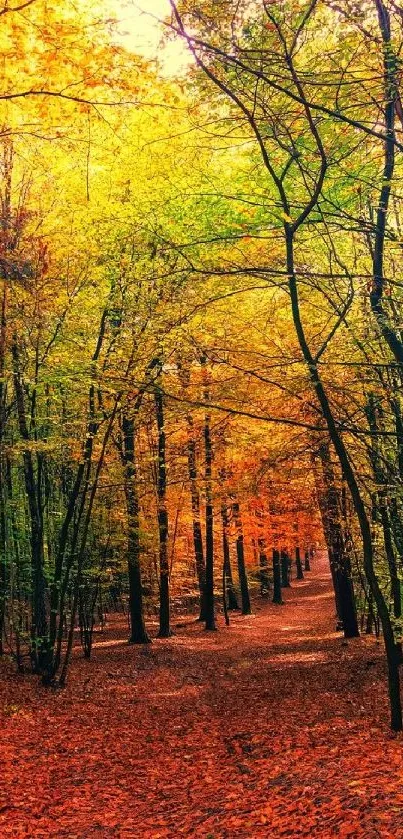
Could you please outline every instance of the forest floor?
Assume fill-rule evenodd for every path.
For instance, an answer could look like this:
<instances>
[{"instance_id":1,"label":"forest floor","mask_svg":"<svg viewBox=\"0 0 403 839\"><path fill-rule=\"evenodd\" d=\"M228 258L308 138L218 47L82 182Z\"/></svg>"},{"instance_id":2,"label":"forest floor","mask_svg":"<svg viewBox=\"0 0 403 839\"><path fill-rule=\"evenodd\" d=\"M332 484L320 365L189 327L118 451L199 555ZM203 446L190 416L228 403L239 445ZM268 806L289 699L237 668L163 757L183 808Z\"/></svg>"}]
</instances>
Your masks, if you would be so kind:
<instances>
[{"instance_id":1,"label":"forest floor","mask_svg":"<svg viewBox=\"0 0 403 839\"><path fill-rule=\"evenodd\" d=\"M199 624L189 620L170 640L158 640L145 649L126 645L126 628L113 624L97 638L91 663L76 656L66 690L49 693L30 676L16 677L5 663L0 684L1 750L0 787L0 837L68 837L76 839L158 839L188 837L199 839L275 839L280 838L403 839L403 738L388 731L388 716L382 646L372 638L355 639L346 645L334 629L334 608L326 557L318 555L311 572L285 592L286 605L256 604L254 616L232 616L230 629L219 619L219 632L207 634Z\"/></svg>"}]
</instances>

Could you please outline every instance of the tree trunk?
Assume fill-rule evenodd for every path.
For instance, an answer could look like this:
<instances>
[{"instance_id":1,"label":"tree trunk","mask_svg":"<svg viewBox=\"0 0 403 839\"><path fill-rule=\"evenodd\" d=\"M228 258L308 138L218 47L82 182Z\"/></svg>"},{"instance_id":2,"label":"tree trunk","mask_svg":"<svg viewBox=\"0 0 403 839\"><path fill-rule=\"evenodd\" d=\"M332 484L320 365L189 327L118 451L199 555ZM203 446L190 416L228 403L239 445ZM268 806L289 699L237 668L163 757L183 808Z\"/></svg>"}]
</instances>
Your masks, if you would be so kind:
<instances>
[{"instance_id":1,"label":"tree trunk","mask_svg":"<svg viewBox=\"0 0 403 839\"><path fill-rule=\"evenodd\" d=\"M389 347L396 361L401 365L403 361L403 344L396 330L392 325L387 311L383 305L383 298L385 282L384 273L384 249L387 226L387 219L395 165L395 110L399 87L399 63L392 46L390 16L383 0L375 0L375 5L378 15L378 20L382 41L384 84L384 95L383 110L385 130L384 153L384 161L379 198L376 203L376 221L374 233L373 254L373 263L372 268L373 274L370 301L372 311L375 317L382 335Z\"/></svg>"},{"instance_id":2,"label":"tree trunk","mask_svg":"<svg viewBox=\"0 0 403 839\"><path fill-rule=\"evenodd\" d=\"M393 604L393 613L395 618L399 620L402 614L401 593L401 587L391 533L389 516L384 499L382 499L380 509L385 549L391 582L391 588Z\"/></svg>"},{"instance_id":3,"label":"tree trunk","mask_svg":"<svg viewBox=\"0 0 403 839\"><path fill-rule=\"evenodd\" d=\"M158 516L159 550L160 593L159 628L158 637L163 638L171 637L172 633L170 626L170 603L169 580L168 541L168 515L166 503L166 489L167 485L166 474L166 441L164 425L164 412L163 395L160 388L156 386L155 395L155 400L158 435L157 491L158 499Z\"/></svg>"},{"instance_id":4,"label":"tree trunk","mask_svg":"<svg viewBox=\"0 0 403 839\"><path fill-rule=\"evenodd\" d=\"M330 454L329 444L325 441L321 441L318 450L322 468L323 492L318 488L318 497L328 552L335 594L336 606L339 622L346 638L359 636L359 631L355 600L351 576L350 561L345 551L344 538L340 515L340 506Z\"/></svg>"},{"instance_id":5,"label":"tree trunk","mask_svg":"<svg viewBox=\"0 0 403 839\"><path fill-rule=\"evenodd\" d=\"M273 603L281 605L283 603L282 599L281 586L281 575L280 554L279 550L273 548Z\"/></svg>"},{"instance_id":6,"label":"tree trunk","mask_svg":"<svg viewBox=\"0 0 403 839\"><path fill-rule=\"evenodd\" d=\"M386 557L388 565L393 603L393 614L399 624L402 612L401 599L401 588L391 530L391 518L389 514L387 494L388 484L388 476L385 472L385 465L387 458L383 457L378 435L377 400L372 393L368 397L366 408L368 423L372 433L372 440L370 457L377 489L373 494L373 519L381 522ZM398 650L401 658L401 645L399 641Z\"/></svg>"},{"instance_id":7,"label":"tree trunk","mask_svg":"<svg viewBox=\"0 0 403 839\"><path fill-rule=\"evenodd\" d=\"M256 509L255 515L257 520L258 532L258 539L257 537L259 563L260 589L261 596L266 597L270 590L270 581L268 569L268 563L265 533L265 512L263 506ZM254 554L256 554L255 541L254 539Z\"/></svg>"},{"instance_id":8,"label":"tree trunk","mask_svg":"<svg viewBox=\"0 0 403 839\"><path fill-rule=\"evenodd\" d=\"M205 596L205 626L206 630L212 631L216 630L215 617L214 592L214 545L213 522L212 479L212 447L210 423L210 415L208 410L205 415L204 433L205 453L205 481L206 503L206 573ZM206 386L205 395L206 402L209 402L209 394Z\"/></svg>"},{"instance_id":9,"label":"tree trunk","mask_svg":"<svg viewBox=\"0 0 403 839\"><path fill-rule=\"evenodd\" d=\"M227 600L226 581L226 577L225 560L223 560L222 579L222 590L223 608L226 627L230 625L230 621L228 611Z\"/></svg>"},{"instance_id":10,"label":"tree trunk","mask_svg":"<svg viewBox=\"0 0 403 839\"><path fill-rule=\"evenodd\" d=\"M16 399L19 433L26 445L23 455L25 489L27 494L31 531L30 541L31 549L32 589L31 649L30 653L33 668L35 672L42 673L46 665L48 638L47 616L45 595L46 587L43 565L43 524L40 506L41 502L41 488L37 483L32 455L29 445L30 441L24 399L24 394L19 366L19 355L17 338L14 334L12 346L13 365L14 369L13 375Z\"/></svg>"},{"instance_id":11,"label":"tree trunk","mask_svg":"<svg viewBox=\"0 0 403 839\"><path fill-rule=\"evenodd\" d=\"M196 445L193 435L193 420L189 415L187 419L188 425L188 442L187 446L188 460L188 470L190 486L192 518L193 542L197 577L200 595L200 610L199 621L206 621L205 597L206 571L204 557L200 510L200 495L197 480L196 449Z\"/></svg>"},{"instance_id":12,"label":"tree trunk","mask_svg":"<svg viewBox=\"0 0 403 839\"><path fill-rule=\"evenodd\" d=\"M134 419L123 416L122 425L123 446L122 450L124 466L124 484L127 514L128 540L127 553L128 561L130 632L129 643L136 644L150 643L151 639L145 628L140 558L141 552L139 533L139 503L137 487L137 470L135 448L135 434Z\"/></svg>"},{"instance_id":13,"label":"tree trunk","mask_svg":"<svg viewBox=\"0 0 403 839\"><path fill-rule=\"evenodd\" d=\"M5 614L7 578L6 567L7 546L6 527L6 482L4 474L4 467L5 467L1 442L1 433L0 435L0 656L4 655L3 642L3 638Z\"/></svg>"},{"instance_id":14,"label":"tree trunk","mask_svg":"<svg viewBox=\"0 0 403 839\"><path fill-rule=\"evenodd\" d=\"M296 579L299 580L303 580L304 578L300 552L300 548L296 546Z\"/></svg>"},{"instance_id":15,"label":"tree trunk","mask_svg":"<svg viewBox=\"0 0 403 839\"><path fill-rule=\"evenodd\" d=\"M7 314L7 296L8 288L7 279L3 278L3 289L0 318L0 655L3 655L3 637L5 610L6 588L7 579L6 572L6 553L7 549L6 540L6 492L5 465L3 448L6 420L6 390L4 381L6 342Z\"/></svg>"},{"instance_id":16,"label":"tree trunk","mask_svg":"<svg viewBox=\"0 0 403 839\"><path fill-rule=\"evenodd\" d=\"M264 537L259 537L258 541L259 553L260 579L260 592L262 597L267 597L270 589L270 582L268 568L268 561L267 557L265 541Z\"/></svg>"},{"instance_id":17,"label":"tree trunk","mask_svg":"<svg viewBox=\"0 0 403 839\"><path fill-rule=\"evenodd\" d=\"M83 443L81 460L77 468L75 478L70 492L66 493L67 499L67 506L59 532L53 576L50 587L50 603L49 636L46 654L46 662L43 681L50 685L59 669L63 639L64 611L65 599L74 558L75 550L79 536L79 528L85 505L88 489L94 441L98 428L95 405L95 385L91 382L88 393L88 410L85 439ZM102 312L96 344L92 358L93 370L99 359L105 334L108 311L107 306ZM69 540L69 533L72 528L69 562L64 566Z\"/></svg>"},{"instance_id":18,"label":"tree trunk","mask_svg":"<svg viewBox=\"0 0 403 839\"><path fill-rule=\"evenodd\" d=\"M286 550L281 550L280 556L281 570L281 584L282 588L290 587L289 572L289 559L288 554Z\"/></svg>"},{"instance_id":19,"label":"tree trunk","mask_svg":"<svg viewBox=\"0 0 403 839\"><path fill-rule=\"evenodd\" d=\"M238 569L240 584L242 608L242 614L247 615L251 614L251 607L249 589L246 570L244 552L244 541L241 516L238 502L233 502L233 512L237 531L236 546Z\"/></svg>"},{"instance_id":20,"label":"tree trunk","mask_svg":"<svg viewBox=\"0 0 403 839\"><path fill-rule=\"evenodd\" d=\"M372 634L374 625L374 624L373 597L372 593L373 592L369 591L368 596L368 610L365 628L365 634Z\"/></svg>"},{"instance_id":21,"label":"tree trunk","mask_svg":"<svg viewBox=\"0 0 403 839\"><path fill-rule=\"evenodd\" d=\"M230 551L228 535L229 529L228 506L224 503L221 506L222 525L223 535L223 565L226 582L225 588L226 590L228 602L228 608L231 610L237 610L239 607L234 585L230 559Z\"/></svg>"}]
</instances>

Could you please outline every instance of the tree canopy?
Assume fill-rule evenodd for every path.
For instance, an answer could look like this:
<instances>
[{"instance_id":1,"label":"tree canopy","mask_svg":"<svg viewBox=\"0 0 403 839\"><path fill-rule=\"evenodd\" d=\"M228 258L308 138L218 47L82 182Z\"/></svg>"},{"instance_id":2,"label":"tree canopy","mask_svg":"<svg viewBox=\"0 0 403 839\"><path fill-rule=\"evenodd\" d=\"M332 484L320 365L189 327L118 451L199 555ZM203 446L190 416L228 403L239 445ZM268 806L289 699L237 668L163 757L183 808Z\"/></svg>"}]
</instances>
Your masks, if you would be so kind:
<instances>
[{"instance_id":1,"label":"tree canopy","mask_svg":"<svg viewBox=\"0 0 403 839\"><path fill-rule=\"evenodd\" d=\"M159 56L131 51L123 14L110 1L64 0L55 6L44 0L4 1L0 9L0 295L0 652L19 674L33 673L47 689L63 687L80 644L87 659L108 615L121 627L128 619L130 644L147 645L156 637L169 639L176 619L194 613L207 631L231 631L232 612L279 607L287 598L291 567L300 581L323 550L328 558L336 616L333 627L346 638L383 639L391 729L402 731L400 672L402 657L403 456L402 377L403 112L401 99L403 7L393 0L202 0L168 0L163 20L151 11L162 54L173 43L185 47L189 62L164 65Z\"/></svg>"}]
</instances>

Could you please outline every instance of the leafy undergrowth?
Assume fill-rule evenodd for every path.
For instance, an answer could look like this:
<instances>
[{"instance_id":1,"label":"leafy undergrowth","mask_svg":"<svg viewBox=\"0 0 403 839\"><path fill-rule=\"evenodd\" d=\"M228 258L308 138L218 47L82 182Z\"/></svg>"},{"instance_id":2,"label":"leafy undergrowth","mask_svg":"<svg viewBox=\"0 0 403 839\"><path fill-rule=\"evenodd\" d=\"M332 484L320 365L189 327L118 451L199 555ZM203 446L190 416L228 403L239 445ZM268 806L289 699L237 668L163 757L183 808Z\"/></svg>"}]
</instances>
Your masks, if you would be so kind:
<instances>
[{"instance_id":1,"label":"leafy undergrowth","mask_svg":"<svg viewBox=\"0 0 403 839\"><path fill-rule=\"evenodd\" d=\"M171 640L156 640L150 648L128 647L124 625L111 625L96 644L92 663L76 657L66 691L49 694L30 677L16 678L5 664L0 693L2 728L0 835L19 837L114 837L229 839L233 837L267 838L290 837L356 839L403 838L403 738L389 733L382 647L371 638L356 639L345 646L334 632L333 603L325 557L317 557L313 571L286 593L286 606L257 605L254 617L234 616L229 630L220 624L220 632L207 634L194 621L179 627Z\"/></svg>"}]
</instances>

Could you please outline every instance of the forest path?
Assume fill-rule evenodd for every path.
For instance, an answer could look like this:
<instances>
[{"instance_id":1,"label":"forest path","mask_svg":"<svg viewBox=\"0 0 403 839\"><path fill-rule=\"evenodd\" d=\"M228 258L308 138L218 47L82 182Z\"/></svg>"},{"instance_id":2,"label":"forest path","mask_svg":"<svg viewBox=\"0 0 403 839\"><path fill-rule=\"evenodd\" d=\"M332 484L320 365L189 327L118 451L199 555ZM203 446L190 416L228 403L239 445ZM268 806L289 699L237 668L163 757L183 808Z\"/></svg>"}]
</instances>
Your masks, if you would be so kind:
<instances>
[{"instance_id":1,"label":"forest path","mask_svg":"<svg viewBox=\"0 0 403 839\"><path fill-rule=\"evenodd\" d=\"M3 717L0 814L0 836L65 837L72 839L176 839L183 836L198 839L272 839L350 837L354 839L403 839L403 738L389 733L382 647L366 637L343 644L340 634L334 634L334 607L327 558L319 553L305 579L285 591L285 606L257 603L254 617L231 616L230 629L219 619L220 632L208 634L195 622L179 627L173 639L156 641L148 648L129 647L115 626L98 637L91 663L75 658L67 690L51 695L28 676L18 680L6 671L0 687L0 710Z\"/></svg>"}]
</instances>

